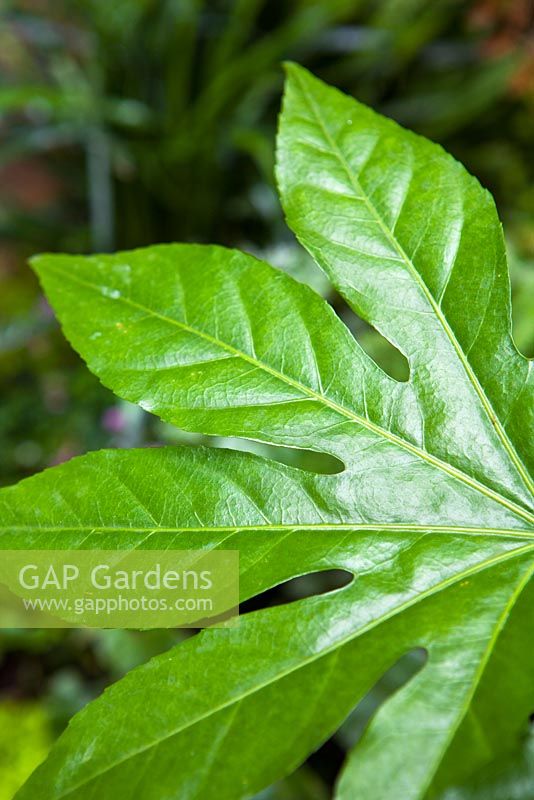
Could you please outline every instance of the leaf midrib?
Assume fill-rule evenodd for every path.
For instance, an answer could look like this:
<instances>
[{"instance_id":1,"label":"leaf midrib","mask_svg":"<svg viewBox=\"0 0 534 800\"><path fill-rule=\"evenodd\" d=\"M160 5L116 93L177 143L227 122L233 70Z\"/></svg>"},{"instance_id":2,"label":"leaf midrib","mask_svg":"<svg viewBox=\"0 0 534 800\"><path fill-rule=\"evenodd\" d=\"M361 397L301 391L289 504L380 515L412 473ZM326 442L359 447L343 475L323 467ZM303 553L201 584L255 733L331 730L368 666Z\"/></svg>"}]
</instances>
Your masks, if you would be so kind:
<instances>
[{"instance_id":1,"label":"leaf midrib","mask_svg":"<svg viewBox=\"0 0 534 800\"><path fill-rule=\"evenodd\" d=\"M247 525L176 527L163 525L142 527L112 526L46 525L0 526L0 534L13 532L17 533L62 532L77 532L103 534L115 532L147 534L152 533L175 533L179 534L196 533L225 533L251 531L268 531L272 532L299 531L370 532L448 534L483 537L488 536L504 538L516 538L526 540L534 539L534 531L530 529L485 528L480 527L401 524L328 523L270 524L252 523Z\"/></svg>"},{"instance_id":2,"label":"leaf midrib","mask_svg":"<svg viewBox=\"0 0 534 800\"><path fill-rule=\"evenodd\" d=\"M395 249L408 268L414 279L421 289L444 330L447 337L456 352L462 366L481 403L492 426L495 430L524 484L530 493L534 493L534 485L512 442L509 437L463 351L455 334L435 299L410 258L366 193L358 178L354 173L325 123L313 99L307 90L297 71L296 77L306 101L317 121L329 145L345 171L358 197L362 199L389 242Z\"/></svg>"},{"instance_id":3,"label":"leaf midrib","mask_svg":"<svg viewBox=\"0 0 534 800\"><path fill-rule=\"evenodd\" d=\"M428 590L419 594L385 614L376 618L355 632L341 638L334 644L327 647L318 654L311 654L308 658L304 658L295 666L286 669L241 694L198 716L189 722L144 746L139 748L97 772L56 796L56 800L62 800L86 785L96 780L111 770L189 729L210 717L239 702L312 663L343 647L352 640L365 634L422 601L469 577L523 555L534 550L534 543L485 560L464 570L449 578L436 584Z\"/></svg>"},{"instance_id":4,"label":"leaf midrib","mask_svg":"<svg viewBox=\"0 0 534 800\"><path fill-rule=\"evenodd\" d=\"M526 509L458 469L362 416L273 368L264 362L247 354L235 347L181 321L168 316L122 295L116 298L106 297L107 302L123 303L154 317L166 323L195 335L261 369L316 401L330 408L339 414L382 437L483 494L529 522L534 523L534 515ZM102 296L101 287L61 269L49 265L41 269L83 286Z\"/></svg>"}]
</instances>

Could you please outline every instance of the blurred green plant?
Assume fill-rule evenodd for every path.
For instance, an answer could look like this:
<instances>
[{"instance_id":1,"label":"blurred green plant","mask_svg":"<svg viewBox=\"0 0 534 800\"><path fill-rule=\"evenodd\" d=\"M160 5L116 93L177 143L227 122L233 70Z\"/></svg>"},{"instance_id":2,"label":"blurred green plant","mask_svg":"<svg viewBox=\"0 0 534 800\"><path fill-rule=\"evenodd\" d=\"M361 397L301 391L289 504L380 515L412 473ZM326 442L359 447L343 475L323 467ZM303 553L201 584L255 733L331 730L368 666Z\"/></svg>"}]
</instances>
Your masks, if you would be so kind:
<instances>
[{"instance_id":1,"label":"blurred green plant","mask_svg":"<svg viewBox=\"0 0 534 800\"><path fill-rule=\"evenodd\" d=\"M4 701L0 703L0 800L10 800L38 764L44 760L52 743L52 738L46 714L38 703Z\"/></svg>"},{"instance_id":2,"label":"blurred green plant","mask_svg":"<svg viewBox=\"0 0 534 800\"><path fill-rule=\"evenodd\" d=\"M509 158L521 162L523 209L532 211L532 197L528 190L533 168L527 153L533 122L527 124L533 100L528 87L521 92L512 82L523 68L529 51L527 21L509 33L506 46L490 47L499 29L499 15L481 11L491 3L443 0L300 0L268 4L262 0L121 0L111 5L103 0L82 0L33 3L11 0L4 6L1 40L6 77L0 89L0 107L6 117L0 163L46 154L49 194L58 189L51 176L62 179L62 213L70 212L79 224L67 225L61 214L54 227L48 202L32 218L34 245L100 251L167 240L208 239L235 243L236 239L261 237L270 245L276 205L268 195L272 182L272 136L280 78L279 61L294 55L365 101L377 105L423 133L466 151L458 154L469 164L483 148L515 143L508 160L488 158L481 171L499 197L509 176ZM8 221L15 229L25 223L15 213Z\"/></svg>"}]
</instances>

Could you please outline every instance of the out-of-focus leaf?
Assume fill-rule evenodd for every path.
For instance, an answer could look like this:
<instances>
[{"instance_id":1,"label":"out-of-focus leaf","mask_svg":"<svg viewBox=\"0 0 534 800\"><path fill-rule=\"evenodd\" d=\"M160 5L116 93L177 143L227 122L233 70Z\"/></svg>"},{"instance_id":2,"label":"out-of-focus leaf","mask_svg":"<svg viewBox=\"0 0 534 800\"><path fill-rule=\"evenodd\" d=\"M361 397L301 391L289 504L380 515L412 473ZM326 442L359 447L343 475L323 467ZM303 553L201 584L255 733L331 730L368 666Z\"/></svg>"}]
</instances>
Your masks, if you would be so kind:
<instances>
[{"instance_id":1,"label":"out-of-focus leaf","mask_svg":"<svg viewBox=\"0 0 534 800\"><path fill-rule=\"evenodd\" d=\"M0 800L12 800L13 795L39 763L46 757L51 744L51 735L47 718L41 706L33 703L27 703L4 701L0 703Z\"/></svg>"},{"instance_id":2,"label":"out-of-focus leaf","mask_svg":"<svg viewBox=\"0 0 534 800\"><path fill-rule=\"evenodd\" d=\"M534 737L531 732L525 739L521 751L506 758L499 759L477 775L464 786L448 790L440 796L440 800L524 800L534 796Z\"/></svg>"}]
</instances>

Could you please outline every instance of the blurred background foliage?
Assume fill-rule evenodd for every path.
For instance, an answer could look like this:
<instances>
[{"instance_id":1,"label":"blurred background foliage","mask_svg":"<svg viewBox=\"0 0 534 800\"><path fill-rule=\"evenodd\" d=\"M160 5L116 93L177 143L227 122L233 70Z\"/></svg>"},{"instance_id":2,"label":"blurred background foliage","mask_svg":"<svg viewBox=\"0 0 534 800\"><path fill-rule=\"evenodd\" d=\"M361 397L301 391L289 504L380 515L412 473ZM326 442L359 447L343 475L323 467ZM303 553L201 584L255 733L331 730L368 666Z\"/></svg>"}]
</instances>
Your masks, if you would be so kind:
<instances>
[{"instance_id":1,"label":"blurred background foliage","mask_svg":"<svg viewBox=\"0 0 534 800\"><path fill-rule=\"evenodd\" d=\"M310 284L330 300L372 356L395 377L406 377L406 364L387 342L352 316L298 246L284 224L273 181L274 137L282 83L281 60L290 58L411 128L442 143L494 193L508 239L512 276L515 338L523 352L534 355L534 5L529 0L154 0L3 0L0 16L0 418L0 486L93 448L197 441L117 400L92 377L64 340L25 262L36 251L101 252L167 241L216 242L251 250ZM0 639L0 800L8 799L74 712L128 669L169 646L183 634L170 632L4 631ZM346 747L357 739L377 703L420 668L420 654L412 653L393 669L332 740L295 776L261 794L263 800L325 799ZM267 451L277 457L313 468L326 466L300 453Z\"/></svg>"}]
</instances>

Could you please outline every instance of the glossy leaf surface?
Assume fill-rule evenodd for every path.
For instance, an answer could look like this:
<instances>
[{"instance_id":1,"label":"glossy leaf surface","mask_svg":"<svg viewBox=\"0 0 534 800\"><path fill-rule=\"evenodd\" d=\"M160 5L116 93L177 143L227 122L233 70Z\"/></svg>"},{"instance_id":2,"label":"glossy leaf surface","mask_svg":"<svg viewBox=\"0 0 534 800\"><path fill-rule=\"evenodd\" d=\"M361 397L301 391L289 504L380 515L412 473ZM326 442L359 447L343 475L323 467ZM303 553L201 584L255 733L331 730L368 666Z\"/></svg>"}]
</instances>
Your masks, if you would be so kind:
<instances>
[{"instance_id":1,"label":"glossy leaf surface","mask_svg":"<svg viewBox=\"0 0 534 800\"><path fill-rule=\"evenodd\" d=\"M334 568L350 572L355 580L337 591L245 615L236 629L206 631L128 675L75 718L47 760L18 796L25 799L206 798L214 785L220 800L246 798L296 767L326 739L388 668L413 647L425 648L428 660L414 678L382 706L348 761L338 781L338 799L403 800L438 797L491 762L518 748L534 704L534 651L531 632L534 559L534 533L529 474L529 363L516 352L511 336L509 288L501 231L491 197L444 152L293 67L289 76L279 137L278 178L289 224L354 309L401 349L410 364L410 380L400 384L380 371L321 297L253 257L218 247L167 245L110 256L41 256L33 262L67 336L99 378L119 395L186 429L330 453L344 464L339 475L317 475L244 453L182 448L95 452L0 492L1 547L217 547L239 549L243 600L296 576Z\"/></svg>"}]
</instances>

